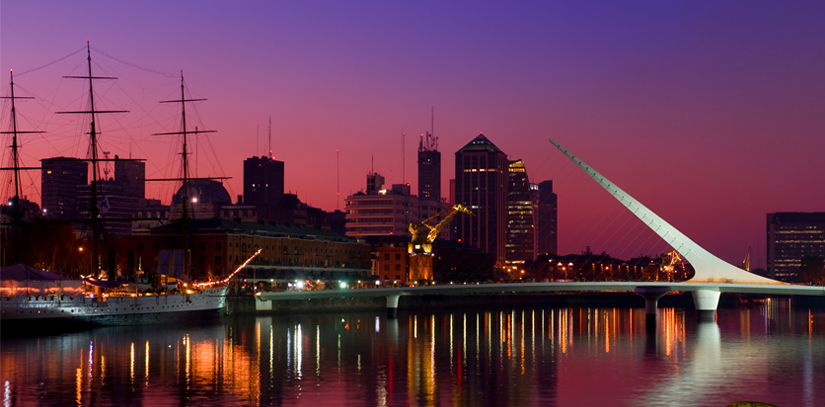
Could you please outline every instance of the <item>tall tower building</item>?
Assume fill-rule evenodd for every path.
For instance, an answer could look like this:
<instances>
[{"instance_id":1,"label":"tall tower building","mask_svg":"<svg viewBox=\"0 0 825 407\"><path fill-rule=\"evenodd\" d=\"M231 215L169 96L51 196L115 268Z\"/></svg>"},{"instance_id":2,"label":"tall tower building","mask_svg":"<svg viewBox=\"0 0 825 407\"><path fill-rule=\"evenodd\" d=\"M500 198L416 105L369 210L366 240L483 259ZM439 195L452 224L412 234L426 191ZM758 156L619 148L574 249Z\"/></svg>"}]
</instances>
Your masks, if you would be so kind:
<instances>
[{"instance_id":1,"label":"tall tower building","mask_svg":"<svg viewBox=\"0 0 825 407\"><path fill-rule=\"evenodd\" d=\"M557 241L557 196L553 191L553 184L552 180L547 180L538 184L538 192L539 196L538 201L537 222L538 254L558 254Z\"/></svg>"},{"instance_id":2,"label":"tall tower building","mask_svg":"<svg viewBox=\"0 0 825 407\"><path fill-rule=\"evenodd\" d=\"M526 261L534 260L536 255L536 238L534 220L534 206L533 191L538 186L530 183L523 160L517 160L509 162L509 178L507 208L507 231L506 254L506 266L511 267L521 268Z\"/></svg>"},{"instance_id":3,"label":"tall tower building","mask_svg":"<svg viewBox=\"0 0 825 407\"><path fill-rule=\"evenodd\" d=\"M456 237L461 241L481 249L494 256L496 260L496 267L504 267L505 262L507 189L509 181L508 161L506 154L481 134L455 153L455 203L464 205L477 216L461 216L456 219Z\"/></svg>"},{"instance_id":4,"label":"tall tower building","mask_svg":"<svg viewBox=\"0 0 825 407\"><path fill-rule=\"evenodd\" d=\"M119 184L123 189L123 195L143 199L145 198L145 163L141 161L131 160L121 160L116 154L114 163L115 165L115 183Z\"/></svg>"},{"instance_id":5,"label":"tall tower building","mask_svg":"<svg viewBox=\"0 0 825 407\"><path fill-rule=\"evenodd\" d=\"M767 213L767 264L769 277L788 282L796 282L797 273L803 256L816 256L825 257L825 212L808 213L794 212L787 212L783 213Z\"/></svg>"},{"instance_id":6,"label":"tall tower building","mask_svg":"<svg viewBox=\"0 0 825 407\"><path fill-rule=\"evenodd\" d=\"M250 205L254 205L274 208L278 203L284 194L284 163L266 156L252 157L244 160L244 174L243 187L244 203Z\"/></svg>"},{"instance_id":7,"label":"tall tower building","mask_svg":"<svg viewBox=\"0 0 825 407\"><path fill-rule=\"evenodd\" d=\"M77 158L61 157L41 159L41 206L45 216L52 219L73 220L80 219L82 210L88 210L89 202L79 202L79 186L88 185L88 163Z\"/></svg>"},{"instance_id":8,"label":"tall tower building","mask_svg":"<svg viewBox=\"0 0 825 407\"><path fill-rule=\"evenodd\" d=\"M437 148L437 138L430 133L426 133L426 138L423 134L419 143L418 156L418 196L420 200L428 200L441 201L441 155Z\"/></svg>"}]
</instances>

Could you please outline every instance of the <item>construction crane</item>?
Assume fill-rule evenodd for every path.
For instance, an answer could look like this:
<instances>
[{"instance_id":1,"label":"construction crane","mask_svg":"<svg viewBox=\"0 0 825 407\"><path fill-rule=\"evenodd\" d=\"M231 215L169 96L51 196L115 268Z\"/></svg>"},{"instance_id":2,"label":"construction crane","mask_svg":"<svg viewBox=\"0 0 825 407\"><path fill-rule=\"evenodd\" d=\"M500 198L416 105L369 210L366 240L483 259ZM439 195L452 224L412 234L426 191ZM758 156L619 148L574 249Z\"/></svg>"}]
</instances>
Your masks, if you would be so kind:
<instances>
[{"instance_id":1,"label":"construction crane","mask_svg":"<svg viewBox=\"0 0 825 407\"><path fill-rule=\"evenodd\" d=\"M746 271L750 271L751 258L752 256L752 251L751 247L749 247L745 257L740 267L742 269Z\"/></svg>"},{"instance_id":2,"label":"construction crane","mask_svg":"<svg viewBox=\"0 0 825 407\"><path fill-rule=\"evenodd\" d=\"M462 205L457 204L443 210L436 214L419 223L412 223L408 226L412 236L407 252L414 253L432 253L432 244L441 232L459 212L473 215L471 211ZM451 212L447 216L434 226L430 226L429 222L448 212Z\"/></svg>"},{"instance_id":3,"label":"construction crane","mask_svg":"<svg viewBox=\"0 0 825 407\"><path fill-rule=\"evenodd\" d=\"M409 227L412 237L408 247L409 258L410 262L409 271L410 281L417 283L423 283L433 280L433 265L432 244L441 232L458 213L462 212L473 216L471 211L462 205L457 204L447 208L419 223L411 223ZM434 226L430 225L429 222L443 215L448 212L450 213Z\"/></svg>"},{"instance_id":4,"label":"construction crane","mask_svg":"<svg viewBox=\"0 0 825 407\"><path fill-rule=\"evenodd\" d=\"M674 250L668 253L662 254L660 256L661 261L660 270L665 272L668 278L668 281L672 281L676 263L682 261L681 257L677 251Z\"/></svg>"}]
</instances>

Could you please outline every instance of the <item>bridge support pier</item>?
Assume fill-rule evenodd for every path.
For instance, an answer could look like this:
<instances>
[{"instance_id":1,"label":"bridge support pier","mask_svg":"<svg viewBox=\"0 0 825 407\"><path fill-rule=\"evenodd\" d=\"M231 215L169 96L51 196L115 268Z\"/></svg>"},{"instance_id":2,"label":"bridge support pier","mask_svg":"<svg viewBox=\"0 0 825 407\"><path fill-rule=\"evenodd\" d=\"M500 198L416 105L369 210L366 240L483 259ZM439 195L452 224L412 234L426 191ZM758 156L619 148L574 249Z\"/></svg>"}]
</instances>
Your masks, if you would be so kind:
<instances>
[{"instance_id":1,"label":"bridge support pier","mask_svg":"<svg viewBox=\"0 0 825 407\"><path fill-rule=\"evenodd\" d=\"M387 317L390 319L397 319L397 313L400 294L392 294L387 296Z\"/></svg>"},{"instance_id":2,"label":"bridge support pier","mask_svg":"<svg viewBox=\"0 0 825 407\"><path fill-rule=\"evenodd\" d=\"M643 297L645 301L646 325L646 329L649 331L654 331L656 327L657 305L659 299L671 291L670 287L662 286L642 286L634 289L634 292Z\"/></svg>"},{"instance_id":3,"label":"bridge support pier","mask_svg":"<svg viewBox=\"0 0 825 407\"><path fill-rule=\"evenodd\" d=\"M694 303L698 313L700 321L715 321L716 311L718 307L719 299L721 294L718 287L710 288L699 289L693 292Z\"/></svg>"}]
</instances>

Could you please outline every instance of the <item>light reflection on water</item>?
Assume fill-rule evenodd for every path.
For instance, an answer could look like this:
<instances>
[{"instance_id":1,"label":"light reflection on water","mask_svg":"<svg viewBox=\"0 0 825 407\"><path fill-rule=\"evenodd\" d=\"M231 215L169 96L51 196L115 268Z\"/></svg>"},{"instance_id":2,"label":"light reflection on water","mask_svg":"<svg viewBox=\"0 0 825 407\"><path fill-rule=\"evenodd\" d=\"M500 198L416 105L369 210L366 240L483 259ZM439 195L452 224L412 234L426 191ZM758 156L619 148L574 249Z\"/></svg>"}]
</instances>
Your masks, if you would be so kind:
<instances>
[{"instance_id":1,"label":"light reflection on water","mask_svg":"<svg viewBox=\"0 0 825 407\"><path fill-rule=\"evenodd\" d=\"M25 405L319 405L577 405L602 403L613 405L723 405L739 400L756 400L781 405L815 405L825 394L825 310L793 309L787 301L771 301L751 308L721 309L716 322L698 323L691 309L661 308L655 333L647 333L643 309L603 308L517 309L402 315L396 321L372 314L329 314L236 318L201 327L160 326L100 329L77 333L29 338L3 338L0 348L4 406Z\"/></svg>"}]
</instances>

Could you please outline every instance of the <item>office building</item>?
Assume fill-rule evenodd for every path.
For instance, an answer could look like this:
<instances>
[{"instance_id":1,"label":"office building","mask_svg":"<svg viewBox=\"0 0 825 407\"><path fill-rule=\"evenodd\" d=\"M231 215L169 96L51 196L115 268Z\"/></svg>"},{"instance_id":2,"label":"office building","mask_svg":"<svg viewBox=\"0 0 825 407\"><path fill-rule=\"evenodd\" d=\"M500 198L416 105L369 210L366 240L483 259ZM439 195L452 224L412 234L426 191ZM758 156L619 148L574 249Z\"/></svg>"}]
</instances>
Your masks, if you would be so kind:
<instances>
[{"instance_id":1,"label":"office building","mask_svg":"<svg viewBox=\"0 0 825 407\"><path fill-rule=\"evenodd\" d=\"M116 154L114 163L115 167L115 182L122 187L124 196L145 199L145 163L138 160L121 160Z\"/></svg>"},{"instance_id":2,"label":"office building","mask_svg":"<svg viewBox=\"0 0 825 407\"><path fill-rule=\"evenodd\" d=\"M273 159L269 157L262 156L260 157L252 157L244 160L243 203L247 205L252 205L269 207L274 208L278 203L284 194L284 162Z\"/></svg>"},{"instance_id":3,"label":"office building","mask_svg":"<svg viewBox=\"0 0 825 407\"><path fill-rule=\"evenodd\" d=\"M462 242L481 249L495 257L496 267L504 267L505 262L507 189L509 181L508 161L506 154L481 134L455 153L455 203L464 205L477 216L461 216L456 218L456 238Z\"/></svg>"},{"instance_id":4,"label":"office building","mask_svg":"<svg viewBox=\"0 0 825 407\"><path fill-rule=\"evenodd\" d=\"M88 207L90 202L79 202L79 187L88 184L88 162L79 159L67 157L55 157L41 160L41 206L45 217L49 219L72 220L81 219L81 210Z\"/></svg>"},{"instance_id":5,"label":"office building","mask_svg":"<svg viewBox=\"0 0 825 407\"><path fill-rule=\"evenodd\" d=\"M795 282L798 270L803 256L825 256L825 212L807 213L797 212L767 213L767 263L769 277L783 281Z\"/></svg>"},{"instance_id":6,"label":"office building","mask_svg":"<svg viewBox=\"0 0 825 407\"><path fill-rule=\"evenodd\" d=\"M537 239L538 243L537 248L538 254L558 254L557 241L557 196L553 191L553 180L546 180L538 184L538 192L539 196L538 200L537 223Z\"/></svg>"},{"instance_id":7,"label":"office building","mask_svg":"<svg viewBox=\"0 0 825 407\"><path fill-rule=\"evenodd\" d=\"M390 190L383 188L384 177L375 172L367 175L367 185L366 192L359 192L346 198L346 235L350 237L385 236L411 236L409 229L411 223L418 223L432 216L448 206L443 202L431 200L420 200L418 196L411 194L410 184L393 184Z\"/></svg>"},{"instance_id":8,"label":"office building","mask_svg":"<svg viewBox=\"0 0 825 407\"><path fill-rule=\"evenodd\" d=\"M538 202L537 185L530 183L523 160L517 160L509 162L509 178L507 208L507 231L506 254L506 266L511 270L522 270L525 262L535 260L537 245L535 222L536 212Z\"/></svg>"},{"instance_id":9,"label":"office building","mask_svg":"<svg viewBox=\"0 0 825 407\"><path fill-rule=\"evenodd\" d=\"M426 137L422 135L419 146L418 153L418 196L421 201L428 200L441 201L441 155L437 148L437 138L426 132Z\"/></svg>"},{"instance_id":10,"label":"office building","mask_svg":"<svg viewBox=\"0 0 825 407\"><path fill-rule=\"evenodd\" d=\"M137 212L139 198L134 196L128 196L124 190L123 185L114 180L102 180L97 182L97 192L99 216L101 220L100 224L105 232L106 236L119 237L130 235L132 231L132 220ZM78 201L88 204L81 205L80 215L82 219L91 219L89 212L91 208L91 185L83 185L78 187ZM91 233L90 226L84 222L82 226L78 227L80 233L84 235Z\"/></svg>"}]
</instances>

